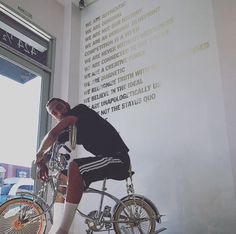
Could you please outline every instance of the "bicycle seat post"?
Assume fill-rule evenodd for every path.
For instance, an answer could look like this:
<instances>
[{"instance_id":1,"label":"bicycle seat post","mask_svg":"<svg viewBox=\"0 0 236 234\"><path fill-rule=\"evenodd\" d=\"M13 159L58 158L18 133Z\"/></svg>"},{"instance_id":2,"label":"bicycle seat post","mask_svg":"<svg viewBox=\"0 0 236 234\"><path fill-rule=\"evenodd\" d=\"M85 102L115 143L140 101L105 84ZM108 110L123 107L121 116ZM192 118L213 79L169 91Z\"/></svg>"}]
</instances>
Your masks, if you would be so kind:
<instances>
[{"instance_id":1,"label":"bicycle seat post","mask_svg":"<svg viewBox=\"0 0 236 234\"><path fill-rule=\"evenodd\" d=\"M103 202L104 198L104 193L107 189L106 188L106 179L107 181L106 177L103 181L102 190L101 198L100 203L98 217L100 217L102 209Z\"/></svg>"},{"instance_id":2,"label":"bicycle seat post","mask_svg":"<svg viewBox=\"0 0 236 234\"><path fill-rule=\"evenodd\" d=\"M106 178L103 180L102 191L106 191L107 190L106 187L106 182L107 178Z\"/></svg>"},{"instance_id":3,"label":"bicycle seat post","mask_svg":"<svg viewBox=\"0 0 236 234\"><path fill-rule=\"evenodd\" d=\"M135 191L134 193L134 188L132 176L134 172L131 170L131 166L128 172L129 172L129 176L130 177L126 178L126 182L127 194L130 195L134 195ZM130 179L130 183L129 181Z\"/></svg>"}]
</instances>

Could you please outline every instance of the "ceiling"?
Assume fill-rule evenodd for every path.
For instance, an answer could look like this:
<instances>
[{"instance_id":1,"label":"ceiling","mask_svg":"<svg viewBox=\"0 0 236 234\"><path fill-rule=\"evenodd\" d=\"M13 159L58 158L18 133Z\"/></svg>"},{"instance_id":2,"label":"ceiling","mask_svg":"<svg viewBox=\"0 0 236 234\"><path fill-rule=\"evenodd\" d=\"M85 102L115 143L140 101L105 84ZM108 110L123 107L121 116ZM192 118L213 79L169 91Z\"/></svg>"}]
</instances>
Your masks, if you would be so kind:
<instances>
[{"instance_id":1,"label":"ceiling","mask_svg":"<svg viewBox=\"0 0 236 234\"><path fill-rule=\"evenodd\" d=\"M80 0L56 0L57 2L64 6L68 5L67 4L71 3L77 7L80 7L81 6L80 2L82 1ZM84 3L85 7L90 5L96 1L98 0L82 0Z\"/></svg>"}]
</instances>

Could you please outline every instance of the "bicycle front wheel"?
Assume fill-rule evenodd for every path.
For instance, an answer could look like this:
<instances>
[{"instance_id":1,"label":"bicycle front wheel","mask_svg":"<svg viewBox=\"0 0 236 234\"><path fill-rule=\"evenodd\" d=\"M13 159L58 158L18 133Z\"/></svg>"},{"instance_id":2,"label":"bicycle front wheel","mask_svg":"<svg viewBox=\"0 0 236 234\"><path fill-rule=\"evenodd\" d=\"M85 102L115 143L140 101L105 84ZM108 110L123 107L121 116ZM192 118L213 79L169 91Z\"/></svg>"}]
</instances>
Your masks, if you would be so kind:
<instances>
[{"instance_id":1,"label":"bicycle front wheel","mask_svg":"<svg viewBox=\"0 0 236 234\"><path fill-rule=\"evenodd\" d=\"M117 208L114 214L114 225L113 223L114 229L116 234L134 234L138 233L145 234L153 234L155 231L156 223L155 216L156 218L156 213L154 209L145 201L144 200L139 198L134 198L136 199L131 199L123 201L123 204L120 204Z\"/></svg>"},{"instance_id":2,"label":"bicycle front wheel","mask_svg":"<svg viewBox=\"0 0 236 234\"><path fill-rule=\"evenodd\" d=\"M44 234L46 227L46 218L45 214L38 217L37 219L30 221L30 218L35 217L35 216L43 213L42 207L29 198L15 198L10 200L9 200L4 203L0 206L0 233L8 234Z\"/></svg>"}]
</instances>

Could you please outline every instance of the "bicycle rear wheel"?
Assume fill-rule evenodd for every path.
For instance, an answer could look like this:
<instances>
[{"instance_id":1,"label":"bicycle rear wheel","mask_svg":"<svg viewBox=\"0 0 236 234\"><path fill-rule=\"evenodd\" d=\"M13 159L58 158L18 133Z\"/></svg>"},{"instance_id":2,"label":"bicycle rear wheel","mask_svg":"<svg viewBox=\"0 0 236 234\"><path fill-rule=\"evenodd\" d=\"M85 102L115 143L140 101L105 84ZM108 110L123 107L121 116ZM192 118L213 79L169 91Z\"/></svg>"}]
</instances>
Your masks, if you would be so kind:
<instances>
[{"instance_id":1,"label":"bicycle rear wheel","mask_svg":"<svg viewBox=\"0 0 236 234\"><path fill-rule=\"evenodd\" d=\"M134 234L138 233L145 234L153 234L155 231L156 223L155 216L156 218L156 213L154 209L144 200L140 198L136 198L134 199L130 199L123 201L124 205L122 204L119 205L114 213L114 220L117 221L113 224L114 228L116 234Z\"/></svg>"},{"instance_id":2,"label":"bicycle rear wheel","mask_svg":"<svg viewBox=\"0 0 236 234\"><path fill-rule=\"evenodd\" d=\"M8 234L42 234L45 232L46 226L46 216L44 215L39 216L38 218L30 222L30 218L43 213L43 210L40 205L36 203L32 200L29 198L15 198L10 200L9 200L4 203L0 206L0 233Z\"/></svg>"}]
</instances>

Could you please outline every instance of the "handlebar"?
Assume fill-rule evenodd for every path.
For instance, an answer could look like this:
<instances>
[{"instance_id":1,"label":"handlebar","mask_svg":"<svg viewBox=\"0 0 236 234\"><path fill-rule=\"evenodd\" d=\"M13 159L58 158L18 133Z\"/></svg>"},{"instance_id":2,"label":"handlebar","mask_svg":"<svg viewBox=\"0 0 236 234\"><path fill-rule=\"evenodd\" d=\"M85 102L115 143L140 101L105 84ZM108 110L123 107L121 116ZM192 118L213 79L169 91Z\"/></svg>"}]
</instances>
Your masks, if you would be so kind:
<instances>
[{"instance_id":1,"label":"handlebar","mask_svg":"<svg viewBox=\"0 0 236 234\"><path fill-rule=\"evenodd\" d=\"M71 151L69 147L67 147L64 143L63 147L66 151L67 149L67 152L71 153Z\"/></svg>"},{"instance_id":2,"label":"handlebar","mask_svg":"<svg viewBox=\"0 0 236 234\"><path fill-rule=\"evenodd\" d=\"M49 161L48 166L51 171L61 171L65 170L68 163L66 162L70 159L70 155L68 154L61 153L58 151L62 148L63 148L68 152L70 153L72 151L63 143L55 142L52 147L50 160Z\"/></svg>"}]
</instances>

